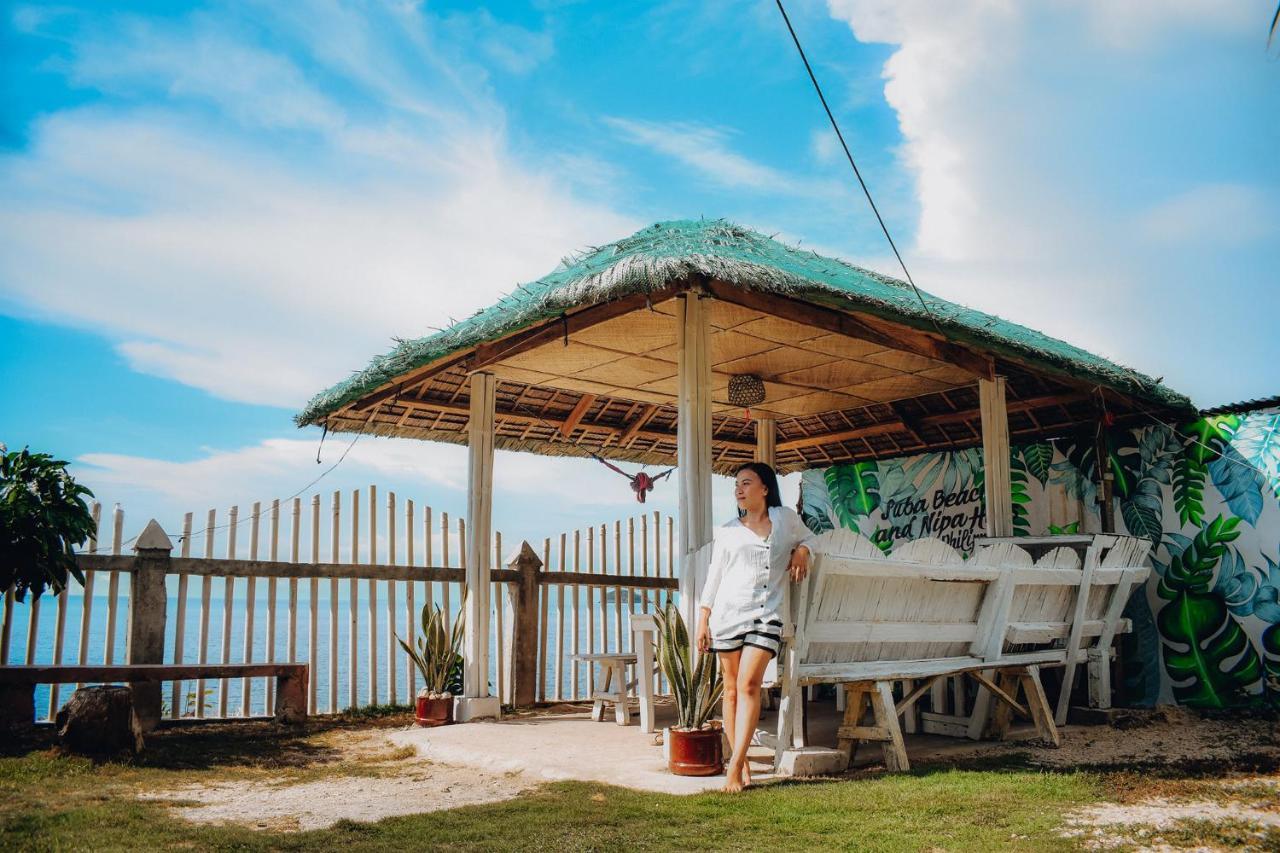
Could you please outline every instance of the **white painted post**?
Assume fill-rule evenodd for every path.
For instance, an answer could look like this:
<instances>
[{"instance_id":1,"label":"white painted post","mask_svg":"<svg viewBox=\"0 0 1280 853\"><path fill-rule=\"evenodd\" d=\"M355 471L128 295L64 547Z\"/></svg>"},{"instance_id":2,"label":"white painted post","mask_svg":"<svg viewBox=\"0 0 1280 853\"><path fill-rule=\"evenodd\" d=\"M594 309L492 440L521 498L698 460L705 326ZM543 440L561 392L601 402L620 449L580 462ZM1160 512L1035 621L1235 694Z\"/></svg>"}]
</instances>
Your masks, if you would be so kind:
<instances>
[{"instance_id":1,"label":"white painted post","mask_svg":"<svg viewBox=\"0 0 1280 853\"><path fill-rule=\"evenodd\" d=\"M679 297L677 338L678 356L677 472L679 488L679 542L681 561L679 588L682 614L690 632L695 631L700 579L692 556L712 540L711 478L711 374L709 352L709 303L694 289Z\"/></svg>"},{"instance_id":2,"label":"white painted post","mask_svg":"<svg viewBox=\"0 0 1280 853\"><path fill-rule=\"evenodd\" d=\"M489 546L492 527L492 484L493 476L496 379L492 373L473 373L470 382L470 419L468 425L469 465L468 492L468 534L464 560L467 591L464 648L464 696L455 701L455 719L463 721L500 715L500 700L488 692L488 651L490 600L490 568L492 556Z\"/></svg>"},{"instance_id":3,"label":"white painted post","mask_svg":"<svg viewBox=\"0 0 1280 853\"><path fill-rule=\"evenodd\" d=\"M984 464L984 476L986 500L986 527L988 537L1008 537L1013 535L1013 524L1010 473L1010 457L1009 434L1005 391L1006 379L998 376L994 381L979 379L979 392Z\"/></svg>"}]
</instances>

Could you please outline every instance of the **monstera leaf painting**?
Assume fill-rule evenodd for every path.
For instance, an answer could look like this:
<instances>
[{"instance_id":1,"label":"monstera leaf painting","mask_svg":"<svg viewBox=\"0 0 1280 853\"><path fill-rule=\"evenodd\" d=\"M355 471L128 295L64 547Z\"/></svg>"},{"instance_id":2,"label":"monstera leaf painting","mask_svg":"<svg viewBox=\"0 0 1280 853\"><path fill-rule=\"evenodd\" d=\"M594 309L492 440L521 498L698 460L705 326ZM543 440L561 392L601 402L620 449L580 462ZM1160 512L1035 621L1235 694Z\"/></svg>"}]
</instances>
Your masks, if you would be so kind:
<instances>
[{"instance_id":1,"label":"monstera leaf painting","mask_svg":"<svg viewBox=\"0 0 1280 853\"><path fill-rule=\"evenodd\" d=\"M1208 463L1208 470L1213 483L1233 514L1240 517L1252 525L1256 524L1263 507L1263 493L1268 487L1264 475L1256 468L1232 445L1223 447L1218 458Z\"/></svg>"},{"instance_id":2,"label":"monstera leaf painting","mask_svg":"<svg viewBox=\"0 0 1280 853\"><path fill-rule=\"evenodd\" d=\"M1252 467L1261 473L1268 485L1268 489L1276 498L1280 500L1280 413L1252 413L1247 416L1239 429L1233 442L1238 451Z\"/></svg>"},{"instance_id":3,"label":"monstera leaf painting","mask_svg":"<svg viewBox=\"0 0 1280 853\"><path fill-rule=\"evenodd\" d=\"M800 491L801 499L800 516L812 532L820 534L835 528L832 518L833 509L831 501L823 474L820 470L813 469L803 472Z\"/></svg>"},{"instance_id":4,"label":"monstera leaf painting","mask_svg":"<svg viewBox=\"0 0 1280 853\"><path fill-rule=\"evenodd\" d=\"M858 519L867 517L880 506L880 486L877 474L877 464L873 460L833 466L825 471L827 489L835 516L841 526L853 530L858 530Z\"/></svg>"},{"instance_id":5,"label":"monstera leaf painting","mask_svg":"<svg viewBox=\"0 0 1280 853\"><path fill-rule=\"evenodd\" d=\"M1165 668L1173 683L1173 692L1177 701L1194 707L1223 708L1248 704L1248 692L1256 686L1262 676L1261 660L1242 627L1231 615L1221 595L1210 590L1215 568L1227 553L1227 544L1237 538L1239 519L1219 516L1203 528L1182 552L1172 556L1159 583L1158 594L1168 601L1156 619L1163 640Z\"/></svg>"},{"instance_id":6,"label":"monstera leaf painting","mask_svg":"<svg viewBox=\"0 0 1280 853\"><path fill-rule=\"evenodd\" d=\"M1204 516L1204 491L1210 463L1218 459L1222 451L1243 422L1240 415L1220 415L1197 420L1181 427L1179 431L1187 442L1174 467L1172 481L1174 504L1182 525L1202 525Z\"/></svg>"},{"instance_id":7,"label":"monstera leaf painting","mask_svg":"<svg viewBox=\"0 0 1280 853\"><path fill-rule=\"evenodd\" d=\"M1266 696L1271 705L1280 709L1280 564L1263 553L1267 565L1263 579L1253 599L1253 612L1255 616L1271 624L1263 632L1260 639L1265 673Z\"/></svg>"}]
</instances>

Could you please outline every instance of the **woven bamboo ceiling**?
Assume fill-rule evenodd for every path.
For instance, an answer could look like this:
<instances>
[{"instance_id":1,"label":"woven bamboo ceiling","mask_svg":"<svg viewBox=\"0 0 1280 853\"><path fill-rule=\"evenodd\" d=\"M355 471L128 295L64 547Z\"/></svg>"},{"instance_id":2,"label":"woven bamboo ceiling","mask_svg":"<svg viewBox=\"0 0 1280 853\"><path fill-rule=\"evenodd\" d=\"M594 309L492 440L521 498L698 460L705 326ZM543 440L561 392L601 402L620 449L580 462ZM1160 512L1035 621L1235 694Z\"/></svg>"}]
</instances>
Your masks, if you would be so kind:
<instances>
[{"instance_id":1,"label":"woven bamboo ceiling","mask_svg":"<svg viewBox=\"0 0 1280 853\"><path fill-rule=\"evenodd\" d=\"M1120 421L1137 416L1138 405L1125 395L1067 375L952 342L941 335L873 315L750 290L700 275L660 289L591 305L405 371L371 392L336 408L319 421L334 429L465 443L468 414L468 375L481 369L497 376L496 446L551 455L589 455L660 465L674 464L676 454L677 310L691 288L710 299L714 469L721 474L754 457L756 418L776 419L778 469L784 472L841 462L981 444L976 380L997 375L1007 377L1011 434L1015 441L1054 436L1096 427L1103 406ZM729 377L746 373L763 379L765 400L748 413L728 402Z\"/></svg>"}]
</instances>

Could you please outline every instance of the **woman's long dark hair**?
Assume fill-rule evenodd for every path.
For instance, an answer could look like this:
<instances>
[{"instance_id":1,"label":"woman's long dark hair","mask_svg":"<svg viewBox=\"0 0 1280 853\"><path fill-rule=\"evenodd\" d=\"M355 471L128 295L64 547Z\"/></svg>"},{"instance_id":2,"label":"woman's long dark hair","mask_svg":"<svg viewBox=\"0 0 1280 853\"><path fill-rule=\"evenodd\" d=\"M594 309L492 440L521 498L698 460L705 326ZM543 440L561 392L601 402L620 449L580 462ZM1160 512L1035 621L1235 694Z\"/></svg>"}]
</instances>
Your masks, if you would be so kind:
<instances>
[{"instance_id":1,"label":"woman's long dark hair","mask_svg":"<svg viewBox=\"0 0 1280 853\"><path fill-rule=\"evenodd\" d=\"M776 473L772 467L766 463L760 462L750 462L740 466L734 471L735 480L737 475L746 470L754 471L768 491L765 500L767 507L782 507L781 495Z\"/></svg>"}]
</instances>

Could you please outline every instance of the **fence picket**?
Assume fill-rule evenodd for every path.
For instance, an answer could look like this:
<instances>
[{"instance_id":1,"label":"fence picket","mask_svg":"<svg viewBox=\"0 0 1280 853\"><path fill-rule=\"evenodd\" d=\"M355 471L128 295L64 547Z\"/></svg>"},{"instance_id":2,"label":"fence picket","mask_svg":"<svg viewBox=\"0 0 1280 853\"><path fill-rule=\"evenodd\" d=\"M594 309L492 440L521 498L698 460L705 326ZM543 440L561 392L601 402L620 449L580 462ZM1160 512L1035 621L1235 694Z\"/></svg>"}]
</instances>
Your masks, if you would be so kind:
<instances>
[{"instance_id":1,"label":"fence picket","mask_svg":"<svg viewBox=\"0 0 1280 853\"><path fill-rule=\"evenodd\" d=\"M201 593L201 607L197 659L200 664L208 664L208 654L211 596L213 577L207 574L202 580ZM207 515L207 521L205 533L205 559L212 559L214 555L216 509L209 509ZM205 714L205 697L206 681L202 678L196 681L196 705L195 714L197 718L203 718Z\"/></svg>"},{"instance_id":2,"label":"fence picket","mask_svg":"<svg viewBox=\"0 0 1280 853\"><path fill-rule=\"evenodd\" d=\"M185 639L186 610L189 576L179 574L176 606L173 662L178 665L183 662ZM182 682L176 681L171 684L170 716L176 719L183 716ZM189 558L193 513L189 512L184 515L180 549L180 556ZM51 707L49 716L53 717L53 708Z\"/></svg>"},{"instance_id":3,"label":"fence picket","mask_svg":"<svg viewBox=\"0 0 1280 853\"><path fill-rule=\"evenodd\" d=\"M221 661L224 665L230 662L231 633L233 612L234 577L228 575L224 580L224 607L221 643ZM236 544L238 525L238 506L232 506L229 511L229 520L227 554L228 559L236 559ZM219 716L226 718L227 714L230 679L220 679L219 684Z\"/></svg>"}]
</instances>

